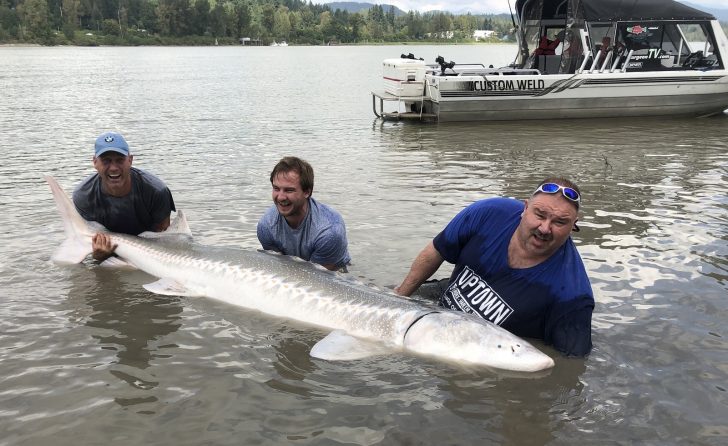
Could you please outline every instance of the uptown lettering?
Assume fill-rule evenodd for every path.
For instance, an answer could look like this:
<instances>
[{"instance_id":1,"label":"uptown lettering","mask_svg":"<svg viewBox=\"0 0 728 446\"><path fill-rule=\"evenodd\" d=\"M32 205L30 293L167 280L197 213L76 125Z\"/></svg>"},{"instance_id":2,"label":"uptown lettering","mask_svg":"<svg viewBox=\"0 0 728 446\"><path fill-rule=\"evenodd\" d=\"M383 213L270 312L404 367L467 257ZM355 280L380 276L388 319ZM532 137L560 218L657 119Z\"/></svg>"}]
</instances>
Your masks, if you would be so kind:
<instances>
[{"instance_id":1,"label":"uptown lettering","mask_svg":"<svg viewBox=\"0 0 728 446\"><path fill-rule=\"evenodd\" d=\"M447 289L445 295L445 301L451 308L458 309L467 313L474 313L487 320L499 325L509 317L514 311L486 282L469 268L465 267Z\"/></svg>"}]
</instances>

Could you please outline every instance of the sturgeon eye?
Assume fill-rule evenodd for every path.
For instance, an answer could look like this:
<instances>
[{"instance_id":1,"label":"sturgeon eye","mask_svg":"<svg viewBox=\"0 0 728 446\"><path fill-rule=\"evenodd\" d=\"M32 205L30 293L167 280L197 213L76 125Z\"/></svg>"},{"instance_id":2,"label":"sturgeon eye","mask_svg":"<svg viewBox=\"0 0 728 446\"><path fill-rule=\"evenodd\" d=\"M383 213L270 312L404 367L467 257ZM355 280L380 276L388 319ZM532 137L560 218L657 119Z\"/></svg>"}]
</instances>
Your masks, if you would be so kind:
<instances>
[{"instance_id":1,"label":"sturgeon eye","mask_svg":"<svg viewBox=\"0 0 728 446\"><path fill-rule=\"evenodd\" d=\"M499 348L499 349L503 347L499 344L498 346L497 344L497 348Z\"/></svg>"}]
</instances>

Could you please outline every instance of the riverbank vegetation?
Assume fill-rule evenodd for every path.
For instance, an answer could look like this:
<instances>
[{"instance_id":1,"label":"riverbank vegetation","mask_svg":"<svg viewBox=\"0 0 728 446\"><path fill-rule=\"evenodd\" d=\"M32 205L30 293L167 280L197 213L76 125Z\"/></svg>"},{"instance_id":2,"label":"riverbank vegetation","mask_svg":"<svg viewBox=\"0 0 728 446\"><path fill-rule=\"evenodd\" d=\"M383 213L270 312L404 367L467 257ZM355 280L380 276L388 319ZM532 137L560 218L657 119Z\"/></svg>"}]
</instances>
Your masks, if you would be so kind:
<instances>
[{"instance_id":1,"label":"riverbank vegetation","mask_svg":"<svg viewBox=\"0 0 728 446\"><path fill-rule=\"evenodd\" d=\"M354 13L298 0L0 0L0 43L32 43L46 45L183 45L240 44L240 38L249 38L246 43L267 45L275 41L286 41L293 44L352 44L398 42L472 42L474 30L496 31L486 40L497 41L512 39L513 25L508 15L456 15L445 12L420 13L411 11L406 13L377 5L368 10Z\"/></svg>"}]
</instances>

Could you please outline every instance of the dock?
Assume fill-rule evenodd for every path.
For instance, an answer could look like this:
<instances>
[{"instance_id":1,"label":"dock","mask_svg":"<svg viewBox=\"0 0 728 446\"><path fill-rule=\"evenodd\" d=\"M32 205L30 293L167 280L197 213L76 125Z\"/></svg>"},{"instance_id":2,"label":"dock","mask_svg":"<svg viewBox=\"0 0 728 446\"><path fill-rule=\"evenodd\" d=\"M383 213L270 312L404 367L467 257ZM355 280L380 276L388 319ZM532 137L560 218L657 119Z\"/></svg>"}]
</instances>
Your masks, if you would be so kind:
<instances>
[{"instance_id":1,"label":"dock","mask_svg":"<svg viewBox=\"0 0 728 446\"><path fill-rule=\"evenodd\" d=\"M378 117L386 121L418 121L422 122L431 121L437 121L437 115L432 113L422 113L422 105L425 98L423 95L415 96L403 96L395 95L381 90L379 91L372 91L372 105L374 114ZM400 104L405 102L416 103L420 103L420 112L399 112ZM397 102L397 111L388 112L384 110L384 102ZM379 101L379 108L377 108L377 98Z\"/></svg>"}]
</instances>

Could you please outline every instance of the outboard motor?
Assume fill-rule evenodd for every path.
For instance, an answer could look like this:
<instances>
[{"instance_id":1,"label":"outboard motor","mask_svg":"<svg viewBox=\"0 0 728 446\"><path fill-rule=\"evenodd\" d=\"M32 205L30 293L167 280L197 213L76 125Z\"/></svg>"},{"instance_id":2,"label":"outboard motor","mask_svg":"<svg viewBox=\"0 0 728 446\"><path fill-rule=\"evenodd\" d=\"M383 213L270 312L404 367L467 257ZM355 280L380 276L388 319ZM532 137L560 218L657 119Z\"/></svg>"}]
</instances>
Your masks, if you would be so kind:
<instances>
[{"instance_id":1,"label":"outboard motor","mask_svg":"<svg viewBox=\"0 0 728 446\"><path fill-rule=\"evenodd\" d=\"M451 61L449 62L445 62L445 60L442 56L438 56L435 60L435 62L439 64L441 68L441 74L444 75L447 68L451 69L456 65L455 62Z\"/></svg>"}]
</instances>

